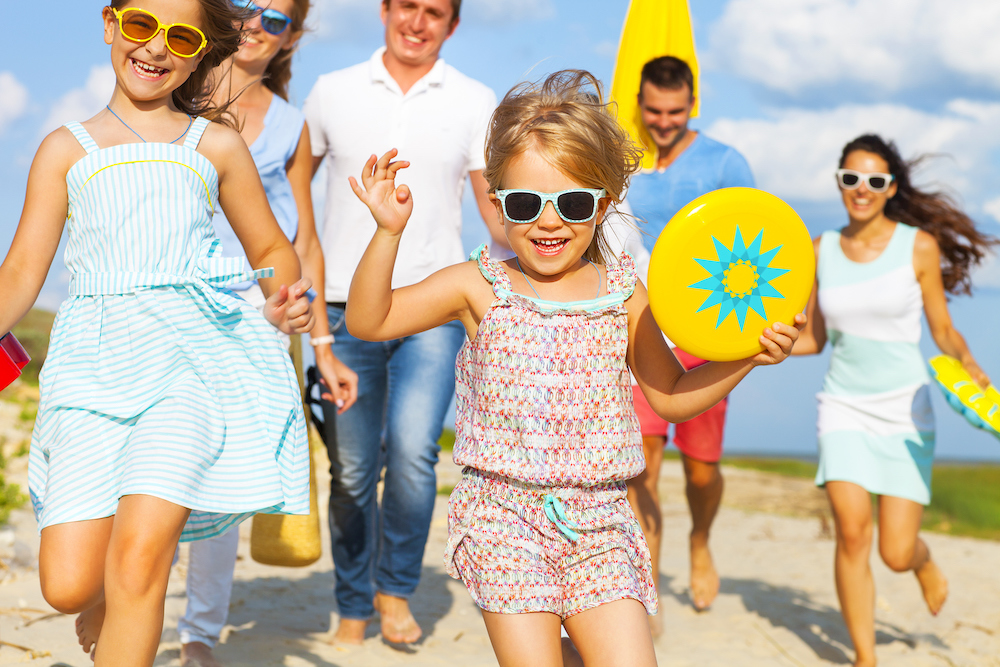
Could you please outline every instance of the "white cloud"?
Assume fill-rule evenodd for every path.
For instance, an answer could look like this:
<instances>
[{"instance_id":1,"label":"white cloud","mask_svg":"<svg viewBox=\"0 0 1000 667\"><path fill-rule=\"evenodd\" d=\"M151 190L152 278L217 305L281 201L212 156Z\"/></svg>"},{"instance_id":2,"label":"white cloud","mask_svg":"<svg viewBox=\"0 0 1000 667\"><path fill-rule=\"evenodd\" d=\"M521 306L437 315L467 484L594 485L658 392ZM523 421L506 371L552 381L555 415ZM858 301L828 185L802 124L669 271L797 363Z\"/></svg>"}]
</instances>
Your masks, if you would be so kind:
<instances>
[{"instance_id":1,"label":"white cloud","mask_svg":"<svg viewBox=\"0 0 1000 667\"><path fill-rule=\"evenodd\" d=\"M972 272L971 279L972 283L975 288L981 288L1000 290L1000 261L995 254L987 259Z\"/></svg>"},{"instance_id":2,"label":"white cloud","mask_svg":"<svg viewBox=\"0 0 1000 667\"><path fill-rule=\"evenodd\" d=\"M985 200L996 193L995 184L1000 174L992 156L1000 147L1000 103L952 100L941 113L931 113L896 104L846 105L826 110L812 110L792 108L770 110L764 119L720 119L706 130L708 135L737 148L749 161L760 187L786 199L815 201L836 200L838 195L833 176L843 145L860 134L873 132L895 141L905 159L924 152L949 155L931 161L915 175L918 184L932 183L955 191L972 214L985 210L1000 218L1000 199Z\"/></svg>"},{"instance_id":3,"label":"white cloud","mask_svg":"<svg viewBox=\"0 0 1000 667\"><path fill-rule=\"evenodd\" d=\"M381 34L382 27L379 16L380 3L376 0L314 0L307 22L312 33L320 40L326 40L336 38L352 41L358 40L369 41L371 37Z\"/></svg>"},{"instance_id":4,"label":"white cloud","mask_svg":"<svg viewBox=\"0 0 1000 667\"><path fill-rule=\"evenodd\" d=\"M66 122L87 120L94 115L109 102L115 87L116 79L113 69L111 65L95 65L91 69L85 84L81 88L72 89L60 98L52 107L41 128L43 134L50 132Z\"/></svg>"},{"instance_id":5,"label":"white cloud","mask_svg":"<svg viewBox=\"0 0 1000 667\"><path fill-rule=\"evenodd\" d=\"M951 83L956 79L965 84L1000 90L1000 3L995 0L768 0L731 0L711 31L707 64L734 72L771 89L791 94L835 84L856 84L881 92L896 92L936 82Z\"/></svg>"},{"instance_id":6,"label":"white cloud","mask_svg":"<svg viewBox=\"0 0 1000 667\"><path fill-rule=\"evenodd\" d=\"M2 133L11 122L23 115L27 108L28 98L28 92L25 86L19 82L13 74L7 71L0 71L0 133Z\"/></svg>"},{"instance_id":7,"label":"white cloud","mask_svg":"<svg viewBox=\"0 0 1000 667\"><path fill-rule=\"evenodd\" d=\"M994 218L998 222L1000 222L1000 196L987 201L983 205L983 210Z\"/></svg>"}]
</instances>

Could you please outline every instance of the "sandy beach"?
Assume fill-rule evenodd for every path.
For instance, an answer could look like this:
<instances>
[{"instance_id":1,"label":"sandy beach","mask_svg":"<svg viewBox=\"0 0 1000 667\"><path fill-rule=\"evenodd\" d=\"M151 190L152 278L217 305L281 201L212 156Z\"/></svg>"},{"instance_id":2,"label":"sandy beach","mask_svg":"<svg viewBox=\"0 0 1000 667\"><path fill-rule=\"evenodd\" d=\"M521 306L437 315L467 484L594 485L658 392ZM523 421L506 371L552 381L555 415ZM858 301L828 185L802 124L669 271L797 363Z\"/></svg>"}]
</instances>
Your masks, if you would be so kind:
<instances>
[{"instance_id":1,"label":"sandy beach","mask_svg":"<svg viewBox=\"0 0 1000 667\"><path fill-rule=\"evenodd\" d=\"M713 531L713 547L722 582L720 595L709 612L695 613L688 597L686 543L689 521L684 500L680 464L666 460L661 483L665 515L660 611L666 632L655 642L660 664L714 666L847 665L852 654L837 605L832 572L832 529L824 495L808 481L725 467L726 499ZM439 495L424 561L423 580L411 603L425 639L406 651L382 643L374 623L362 647L335 646L327 641L337 620L332 593L334 577L328 552L311 567L296 569L263 566L249 558L249 522L243 526L230 617L216 655L229 666L352 667L459 665L496 665L483 623L462 584L445 575L441 561L446 533L447 496ZM928 615L913 575L896 575L873 558L877 592L877 642L882 666L1000 666L1000 543L930 534L925 537L950 580L951 595L939 618ZM10 527L0 534L0 665L21 664L84 667L93 663L77 647L72 618L54 614L42 598L35 568L38 540L30 508L14 511ZM172 572L166 605L166 620L156 665L173 666L180 664L176 622L185 605L186 548L182 547L180 560ZM445 453L439 467L439 485L450 489L460 474ZM9 463L8 479L26 489L26 456ZM323 508L328 486L321 481L320 502Z\"/></svg>"}]
</instances>

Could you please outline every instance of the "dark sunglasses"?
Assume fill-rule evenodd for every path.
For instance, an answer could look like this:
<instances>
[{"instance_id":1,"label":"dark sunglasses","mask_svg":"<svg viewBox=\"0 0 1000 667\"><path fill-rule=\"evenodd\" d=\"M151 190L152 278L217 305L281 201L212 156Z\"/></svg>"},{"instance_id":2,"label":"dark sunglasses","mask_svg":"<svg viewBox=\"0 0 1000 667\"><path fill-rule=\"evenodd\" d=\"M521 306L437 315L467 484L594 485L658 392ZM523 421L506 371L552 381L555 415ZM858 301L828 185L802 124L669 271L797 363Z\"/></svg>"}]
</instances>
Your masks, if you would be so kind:
<instances>
[{"instance_id":1,"label":"dark sunglasses","mask_svg":"<svg viewBox=\"0 0 1000 667\"><path fill-rule=\"evenodd\" d=\"M260 15L261 26L264 31L272 35L279 35L291 24L291 18L284 14L273 9L263 9L257 5L251 0L232 0L233 5L249 10Z\"/></svg>"},{"instance_id":2,"label":"dark sunglasses","mask_svg":"<svg viewBox=\"0 0 1000 667\"><path fill-rule=\"evenodd\" d=\"M875 193L881 193L886 191L891 183L894 179L894 175L883 173L864 173L846 169L839 169L836 173L839 185L842 189L851 190L857 189L863 180L868 190Z\"/></svg>"},{"instance_id":3,"label":"dark sunglasses","mask_svg":"<svg viewBox=\"0 0 1000 667\"><path fill-rule=\"evenodd\" d=\"M551 193L517 189L497 190L495 194L500 200L504 216L513 223L532 223L540 217L546 203L551 201L559 217L567 223L583 223L593 219L598 209L598 201L607 194L605 189L586 189L580 188Z\"/></svg>"}]
</instances>

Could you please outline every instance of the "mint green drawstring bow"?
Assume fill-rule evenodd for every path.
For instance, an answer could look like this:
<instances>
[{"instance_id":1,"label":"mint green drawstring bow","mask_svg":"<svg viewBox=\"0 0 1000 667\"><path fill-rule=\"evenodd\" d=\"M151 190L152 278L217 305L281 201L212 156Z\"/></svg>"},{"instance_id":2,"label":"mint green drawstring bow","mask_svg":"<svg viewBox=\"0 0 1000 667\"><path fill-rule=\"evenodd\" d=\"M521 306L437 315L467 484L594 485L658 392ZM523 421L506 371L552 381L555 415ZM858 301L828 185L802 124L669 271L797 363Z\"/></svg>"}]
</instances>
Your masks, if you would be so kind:
<instances>
[{"instance_id":1,"label":"mint green drawstring bow","mask_svg":"<svg viewBox=\"0 0 1000 667\"><path fill-rule=\"evenodd\" d=\"M543 509L548 519L571 541L576 541L581 535L572 529L579 527L577 523L569 520L565 512L565 508L561 500L557 497L551 494L546 494L544 497Z\"/></svg>"}]
</instances>

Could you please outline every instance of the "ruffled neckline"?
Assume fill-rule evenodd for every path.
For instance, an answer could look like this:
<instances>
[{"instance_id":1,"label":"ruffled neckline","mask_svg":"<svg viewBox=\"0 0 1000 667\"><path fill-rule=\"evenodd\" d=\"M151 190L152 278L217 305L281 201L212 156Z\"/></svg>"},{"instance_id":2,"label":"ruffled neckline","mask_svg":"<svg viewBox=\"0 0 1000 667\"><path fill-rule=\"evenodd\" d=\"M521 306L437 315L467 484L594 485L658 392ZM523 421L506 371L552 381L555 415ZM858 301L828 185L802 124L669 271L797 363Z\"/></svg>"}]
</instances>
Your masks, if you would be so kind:
<instances>
[{"instance_id":1,"label":"ruffled neckline","mask_svg":"<svg viewBox=\"0 0 1000 667\"><path fill-rule=\"evenodd\" d=\"M637 277L634 258L628 253L624 251L617 264L607 265L607 276L608 294L592 299L568 302L556 302L526 296L513 291L509 276L503 266L497 261L491 258L486 244L481 244L470 256L470 260L477 261L480 271L486 280L491 283L495 295L502 304L515 305L547 315L556 314L597 314L620 307L633 293Z\"/></svg>"}]
</instances>

